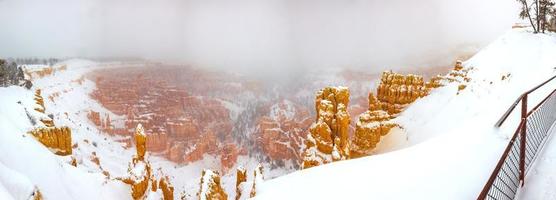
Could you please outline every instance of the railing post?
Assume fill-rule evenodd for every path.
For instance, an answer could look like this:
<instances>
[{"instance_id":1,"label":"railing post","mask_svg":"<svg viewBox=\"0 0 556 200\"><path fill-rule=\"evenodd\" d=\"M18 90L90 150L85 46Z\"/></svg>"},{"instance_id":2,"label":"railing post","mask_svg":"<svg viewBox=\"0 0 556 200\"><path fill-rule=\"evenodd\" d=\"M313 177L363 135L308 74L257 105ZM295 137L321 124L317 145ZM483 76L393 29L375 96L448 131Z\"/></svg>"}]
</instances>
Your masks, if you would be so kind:
<instances>
[{"instance_id":1,"label":"railing post","mask_svg":"<svg viewBox=\"0 0 556 200\"><path fill-rule=\"evenodd\" d=\"M521 116L523 124L520 131L521 135L520 148L520 174L521 186L525 185L524 184L525 172L525 168L526 140L527 120L527 100L528 94L525 94L522 99L522 109Z\"/></svg>"}]
</instances>

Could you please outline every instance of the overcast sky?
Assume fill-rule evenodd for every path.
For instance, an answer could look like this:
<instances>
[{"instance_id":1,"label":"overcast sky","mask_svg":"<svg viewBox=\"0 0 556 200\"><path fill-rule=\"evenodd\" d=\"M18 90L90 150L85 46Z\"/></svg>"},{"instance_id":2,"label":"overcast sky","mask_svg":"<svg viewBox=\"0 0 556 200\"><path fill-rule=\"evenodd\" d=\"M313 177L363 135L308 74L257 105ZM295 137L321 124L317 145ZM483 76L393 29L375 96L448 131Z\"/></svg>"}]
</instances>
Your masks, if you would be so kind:
<instances>
[{"instance_id":1,"label":"overcast sky","mask_svg":"<svg viewBox=\"0 0 556 200\"><path fill-rule=\"evenodd\" d=\"M0 57L104 57L129 56L190 63L199 66L229 68L245 70L264 69L280 70L313 67L344 67L385 69L400 66L436 65L446 61L466 48L481 47L509 29L517 19L516 2L511 0L292 0L71 0L0 0Z\"/></svg>"}]
</instances>

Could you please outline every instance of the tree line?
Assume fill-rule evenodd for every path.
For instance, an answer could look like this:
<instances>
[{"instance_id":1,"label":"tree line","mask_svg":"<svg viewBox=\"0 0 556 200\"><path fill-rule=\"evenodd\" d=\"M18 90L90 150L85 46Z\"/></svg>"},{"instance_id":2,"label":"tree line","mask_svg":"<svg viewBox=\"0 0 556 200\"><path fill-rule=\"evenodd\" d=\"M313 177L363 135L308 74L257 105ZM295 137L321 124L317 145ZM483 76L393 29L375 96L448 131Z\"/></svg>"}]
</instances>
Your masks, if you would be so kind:
<instances>
[{"instance_id":1,"label":"tree line","mask_svg":"<svg viewBox=\"0 0 556 200\"><path fill-rule=\"evenodd\" d=\"M521 8L519 16L522 19L527 19L533 29L534 33L544 33L548 30L549 31L556 31L556 9L554 0L515 0L521 4Z\"/></svg>"},{"instance_id":2,"label":"tree line","mask_svg":"<svg viewBox=\"0 0 556 200\"><path fill-rule=\"evenodd\" d=\"M12 85L19 85L23 80L24 82L24 73L22 68L18 66L15 62L11 62L1 59L0 60L0 87L4 87Z\"/></svg>"}]
</instances>

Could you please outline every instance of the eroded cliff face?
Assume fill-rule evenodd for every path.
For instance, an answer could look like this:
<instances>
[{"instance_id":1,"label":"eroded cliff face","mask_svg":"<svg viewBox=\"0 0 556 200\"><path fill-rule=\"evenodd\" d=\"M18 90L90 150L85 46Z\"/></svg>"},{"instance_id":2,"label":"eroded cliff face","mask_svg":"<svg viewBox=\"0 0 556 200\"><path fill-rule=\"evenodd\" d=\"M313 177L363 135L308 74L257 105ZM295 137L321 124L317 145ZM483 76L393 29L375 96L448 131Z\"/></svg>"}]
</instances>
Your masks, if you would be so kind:
<instances>
[{"instance_id":1,"label":"eroded cliff face","mask_svg":"<svg viewBox=\"0 0 556 200\"><path fill-rule=\"evenodd\" d=\"M312 122L308 110L288 100L284 100L269 107L268 115L263 116L258 120L256 133L257 139L257 145L259 145L264 153L272 160L291 160L296 162L296 163L302 160L300 156L302 152L302 148L306 132Z\"/></svg>"},{"instance_id":2,"label":"eroded cliff face","mask_svg":"<svg viewBox=\"0 0 556 200\"><path fill-rule=\"evenodd\" d=\"M327 87L317 92L315 101L316 117L316 121L310 126L306 142L306 148L303 155L303 168L308 168L338 160L349 159L350 155L349 138L349 132L350 117L347 111L347 107L349 103L349 90L345 87Z\"/></svg>"},{"instance_id":3,"label":"eroded cliff face","mask_svg":"<svg viewBox=\"0 0 556 200\"><path fill-rule=\"evenodd\" d=\"M377 140L394 126L384 117L384 113L373 112L380 110L387 113L388 118L393 118L414 100L425 95L430 85L443 83L444 79L436 82L426 83L421 76L405 76L388 72L382 77L384 83L380 85L374 98L374 109L368 110L367 95L372 81L381 74L346 72L320 72L313 74L301 84L293 84L292 88L283 89L267 88L258 82L227 74L209 73L185 67L158 67L132 68L122 68L97 71L87 77L96 82L97 88L91 96L112 113L104 113L92 110L89 119L104 132L117 135L132 136L134 127L139 123L143 124L145 129L147 151L153 154L163 156L176 163L185 164L201 160L205 154L219 157L222 164L220 172L225 173L233 167L240 155L249 155L278 167L294 168L305 165L309 166L336 160L349 159L353 153L355 157L367 154L376 146ZM311 92L329 82L330 77L340 77L348 80L346 85L353 89L354 96L345 95L348 102L343 101L341 95L320 94L320 100L315 106L315 112L320 121L312 117ZM348 116L357 116L363 112L365 116L360 119ZM359 139L350 139L350 135L360 135ZM133 141L121 141L131 145ZM305 150L315 147L313 152Z\"/></svg>"},{"instance_id":4,"label":"eroded cliff face","mask_svg":"<svg viewBox=\"0 0 556 200\"><path fill-rule=\"evenodd\" d=\"M369 93L369 110L360 115L356 124L354 136L352 140L351 153L351 157L359 157L371 154L383 136L387 135L393 127L402 127L390 120L394 118L409 105L418 99L428 95L432 89L440 87L452 82L458 82L458 92L466 88L466 83L471 80L466 76L470 69L464 69L461 61L457 61L452 71L448 75L432 77L430 81L425 82L422 76L409 74L404 75L386 71L382 74L381 81L377 89L377 97L373 93Z\"/></svg>"},{"instance_id":5,"label":"eroded cliff face","mask_svg":"<svg viewBox=\"0 0 556 200\"><path fill-rule=\"evenodd\" d=\"M233 127L230 112L222 101L211 97L192 95L189 89L197 91L197 89L176 86L171 80L176 78L175 74L182 69L178 68L165 69L160 71L153 71L149 68L138 70L121 68L108 71L102 71L95 73L97 89L91 96L113 113L125 117L123 122L112 124L108 113L99 113L93 110L89 112L88 118L104 132L111 134L128 136L132 134L133 127L140 123L145 129L147 151L167 158L172 161L185 164L201 160L204 154L219 156L223 164L222 170L226 171L235 164L238 156L246 152L236 144L230 135Z\"/></svg>"},{"instance_id":6,"label":"eroded cliff face","mask_svg":"<svg viewBox=\"0 0 556 200\"><path fill-rule=\"evenodd\" d=\"M39 89L38 88L35 92L34 101L35 99L35 105L34 110L41 113L46 114L46 108L44 104L44 99L41 94L41 90ZM46 127L54 127L54 122L52 118L48 117L41 117L40 120Z\"/></svg>"},{"instance_id":7,"label":"eroded cliff face","mask_svg":"<svg viewBox=\"0 0 556 200\"><path fill-rule=\"evenodd\" d=\"M205 199L210 200L227 200L228 196L222 187L221 181L219 173L211 170L203 170L202 172L200 184L200 188L197 194L198 199L203 200Z\"/></svg>"},{"instance_id":8,"label":"eroded cliff face","mask_svg":"<svg viewBox=\"0 0 556 200\"><path fill-rule=\"evenodd\" d=\"M64 126L62 127L54 127L38 128L31 131L30 132L35 138L44 145L50 148L55 154L64 156L73 154L72 153L71 128Z\"/></svg>"},{"instance_id":9,"label":"eroded cliff face","mask_svg":"<svg viewBox=\"0 0 556 200\"><path fill-rule=\"evenodd\" d=\"M44 113L47 111L44 105L44 100L41 94L41 89L36 90L34 99L36 104L34 108L35 111L39 112L40 115L39 120L44 126L39 126L29 132L32 135L40 142L47 147L56 154L64 156L72 154L72 149L71 130L68 126L55 127L54 121Z\"/></svg>"},{"instance_id":10,"label":"eroded cliff face","mask_svg":"<svg viewBox=\"0 0 556 200\"><path fill-rule=\"evenodd\" d=\"M89 119L105 133L127 136L121 138L132 138L133 128L139 123L143 124L147 138L147 151L181 164L192 163L202 158L203 153L218 157L229 166L233 166L235 155L250 155L277 167L296 168L302 164L304 145L307 131L314 120L312 115L313 91L329 81L331 76L348 82L348 86L356 88L357 94L353 108L347 109L352 116L358 115L366 110L366 91L372 78L353 72L345 74L340 71L321 71L308 73L293 83L278 85L247 77L230 74L213 72L181 66L163 66L158 65L146 67L101 69L88 74L87 78L95 82L97 89L90 95L111 112L106 114L99 110L90 110ZM204 144L215 141L217 143L209 148ZM132 140L121 141L131 146ZM232 156L220 156L230 151ZM223 166L223 171L230 168Z\"/></svg>"},{"instance_id":11,"label":"eroded cliff face","mask_svg":"<svg viewBox=\"0 0 556 200\"><path fill-rule=\"evenodd\" d=\"M32 80L55 74L57 72L59 72L67 70L67 66L66 65L63 65L59 66L52 66L36 69L25 69L24 72L27 77L31 80Z\"/></svg>"},{"instance_id":12,"label":"eroded cliff face","mask_svg":"<svg viewBox=\"0 0 556 200\"><path fill-rule=\"evenodd\" d=\"M399 74L392 72L383 72L379 86L377 88L377 96L376 100L371 97L372 94L369 95L369 102L375 104L376 110L382 110L386 111L391 115L396 115L402 111L407 105L413 102L417 99L428 95L431 88L427 87L422 76L410 74L406 75Z\"/></svg>"},{"instance_id":13,"label":"eroded cliff face","mask_svg":"<svg viewBox=\"0 0 556 200\"><path fill-rule=\"evenodd\" d=\"M463 61L458 60L455 65L454 67L447 75L443 76L437 76L432 78L427 84L427 86L432 88L436 88L444 86L449 83L458 83L458 92L465 89L467 86L467 84L471 79L467 76L469 72L473 70L473 67L465 68L463 67L462 62ZM507 76L503 75L502 80L504 80Z\"/></svg>"},{"instance_id":14,"label":"eroded cliff face","mask_svg":"<svg viewBox=\"0 0 556 200\"><path fill-rule=\"evenodd\" d=\"M410 74L406 75L399 74L387 71L382 74L381 80L377 90L377 97L371 91L368 98L369 106L369 110L360 115L356 124L354 135L352 140L351 153L353 157L359 157L369 155L380 141L381 137L389 133L392 128L400 126L390 121L401 112L404 108L417 99L427 95L431 88L426 86L425 82L422 76L414 75Z\"/></svg>"}]
</instances>

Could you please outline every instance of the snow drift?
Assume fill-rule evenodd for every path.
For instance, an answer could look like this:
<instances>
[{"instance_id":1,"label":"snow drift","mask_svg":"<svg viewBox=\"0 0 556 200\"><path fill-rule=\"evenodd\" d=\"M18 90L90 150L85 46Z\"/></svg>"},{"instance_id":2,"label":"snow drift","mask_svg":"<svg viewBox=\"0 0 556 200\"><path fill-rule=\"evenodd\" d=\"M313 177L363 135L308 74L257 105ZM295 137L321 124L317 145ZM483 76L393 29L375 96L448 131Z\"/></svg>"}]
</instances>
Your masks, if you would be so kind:
<instances>
[{"instance_id":1,"label":"snow drift","mask_svg":"<svg viewBox=\"0 0 556 200\"><path fill-rule=\"evenodd\" d=\"M435 90L428 96L418 100L413 104L396 119L405 129L410 146L404 149L384 154L346 161L342 161L289 174L263 183L257 192L256 199L352 199L361 198L386 199L471 199L476 198L493 169L516 126L517 119L514 115L501 129L495 129L493 125L508 107L522 92L542 82L555 74L556 58L556 35L534 35L525 30L512 30L495 41L465 63L466 68L473 68L469 75L472 80L466 89L457 95L457 85L451 85ZM545 89L530 97L532 107L549 92ZM510 79L501 79L509 74ZM545 88L555 88L553 84Z\"/></svg>"}]
</instances>

